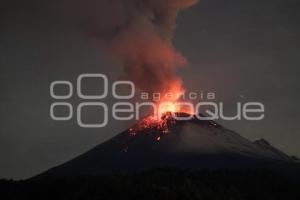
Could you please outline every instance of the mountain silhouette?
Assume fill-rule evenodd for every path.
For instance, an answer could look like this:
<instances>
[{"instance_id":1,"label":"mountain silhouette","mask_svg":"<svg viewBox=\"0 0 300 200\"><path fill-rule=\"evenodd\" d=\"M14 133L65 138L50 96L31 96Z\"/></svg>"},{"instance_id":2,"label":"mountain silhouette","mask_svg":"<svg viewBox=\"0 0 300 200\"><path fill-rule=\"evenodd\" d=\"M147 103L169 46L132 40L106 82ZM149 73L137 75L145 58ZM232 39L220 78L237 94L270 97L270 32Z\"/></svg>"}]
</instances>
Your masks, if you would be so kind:
<instances>
[{"instance_id":1,"label":"mountain silhouette","mask_svg":"<svg viewBox=\"0 0 300 200\"><path fill-rule=\"evenodd\" d=\"M91 176L109 174L120 174L160 168L185 169L192 170L199 169L271 169L278 172L299 173L300 169L299 164L294 159L283 152L277 149L264 139L258 140L253 142L241 136L235 132L227 129L213 121L200 120L194 116L183 113L176 113L176 116L192 117L188 120L180 121L173 118L170 114L165 116L163 128L157 125L143 126L148 118L142 120L132 127L113 138L99 145L87 152L63 164L53 168L37 176L38 177L66 177Z\"/></svg>"}]
</instances>

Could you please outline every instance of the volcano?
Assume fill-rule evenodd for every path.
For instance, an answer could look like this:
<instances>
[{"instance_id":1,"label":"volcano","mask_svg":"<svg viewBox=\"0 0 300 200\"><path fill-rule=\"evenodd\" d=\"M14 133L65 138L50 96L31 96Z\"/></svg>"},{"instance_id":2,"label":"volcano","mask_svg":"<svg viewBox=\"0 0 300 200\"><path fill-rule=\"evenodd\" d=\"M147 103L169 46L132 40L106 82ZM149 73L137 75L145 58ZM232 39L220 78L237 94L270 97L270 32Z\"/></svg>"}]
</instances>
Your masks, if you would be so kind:
<instances>
[{"instance_id":1,"label":"volcano","mask_svg":"<svg viewBox=\"0 0 300 200\"><path fill-rule=\"evenodd\" d=\"M296 160L274 147L263 139L252 142L233 131L227 129L213 121L209 121L199 120L196 116L183 113L176 113L177 116L191 117L189 120L179 121L175 119L170 115L165 116L162 124L149 123L149 119L145 118L129 129L121 133L115 137L99 145L78 157L59 166L53 168L41 174L37 177L65 177L94 176L108 174L119 174L135 172L158 168L195 170L200 169L261 169L270 169L278 171L300 171L300 166Z\"/></svg>"}]
</instances>

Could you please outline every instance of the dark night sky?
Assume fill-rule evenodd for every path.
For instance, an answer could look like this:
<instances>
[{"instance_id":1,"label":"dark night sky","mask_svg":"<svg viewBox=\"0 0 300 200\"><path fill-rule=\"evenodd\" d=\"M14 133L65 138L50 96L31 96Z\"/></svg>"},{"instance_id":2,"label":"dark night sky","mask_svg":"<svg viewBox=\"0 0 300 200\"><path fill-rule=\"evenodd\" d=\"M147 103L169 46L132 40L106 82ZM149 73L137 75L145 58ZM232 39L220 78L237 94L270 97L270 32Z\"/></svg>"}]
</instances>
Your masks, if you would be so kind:
<instances>
[{"instance_id":1,"label":"dark night sky","mask_svg":"<svg viewBox=\"0 0 300 200\"><path fill-rule=\"evenodd\" d=\"M115 135L130 125L113 121L106 128L93 130L78 128L74 120L67 122L55 122L49 118L49 107L52 101L49 92L49 84L54 80L65 79L74 82L80 73L106 73L112 81L117 79L121 73L121 67L107 63L94 41L83 33L79 0L63 1L36 0L22 1L13 0L8 3L2 2L0 8L0 84L1 93L0 104L0 178L26 178L66 161L80 154ZM275 146L292 155L300 156L300 135L299 131L300 113L300 82L300 49L300 4L298 0L202 0L198 5L180 14L174 42L177 49L189 59L189 67L182 69L178 72L184 79L186 88L192 91L216 91L217 99L224 101L229 108L237 101L262 101L266 106L266 118L260 122L238 121L221 123L251 140L265 138ZM75 97L71 103L79 102Z\"/></svg>"}]
</instances>

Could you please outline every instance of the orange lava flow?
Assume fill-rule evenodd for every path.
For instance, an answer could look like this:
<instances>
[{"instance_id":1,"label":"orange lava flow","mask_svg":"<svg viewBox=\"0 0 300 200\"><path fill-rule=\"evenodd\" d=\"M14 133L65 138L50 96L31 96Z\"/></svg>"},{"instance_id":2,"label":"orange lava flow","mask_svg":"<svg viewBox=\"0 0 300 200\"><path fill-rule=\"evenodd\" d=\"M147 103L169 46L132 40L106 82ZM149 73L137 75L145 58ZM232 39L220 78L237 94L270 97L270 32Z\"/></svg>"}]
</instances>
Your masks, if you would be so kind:
<instances>
[{"instance_id":1,"label":"orange lava flow","mask_svg":"<svg viewBox=\"0 0 300 200\"><path fill-rule=\"evenodd\" d=\"M141 132L150 132L144 130L152 130L157 131L163 134L167 134L170 130L170 126L176 122L173 116L177 113L184 113L190 115L194 115L194 106L187 106L183 104L179 100L182 95L184 95L185 90L182 86L181 81L175 81L169 86L167 90L163 90L161 93L163 98L160 99L160 101L156 102L156 109L147 117L140 121L129 131L131 135L135 135ZM159 141L162 139L159 137L155 140Z\"/></svg>"},{"instance_id":2,"label":"orange lava flow","mask_svg":"<svg viewBox=\"0 0 300 200\"><path fill-rule=\"evenodd\" d=\"M146 129L147 131L145 132L151 131L157 131L163 134L167 134L170 130L170 126L176 123L176 121L173 116L178 114L179 113L183 113L187 115L194 115L194 112L189 109L177 106L176 103L168 102L163 102L164 106L158 106L158 111L157 115L154 114L150 115L137 123L134 127L130 129L130 135L134 136L140 132L144 132ZM161 141L161 137L157 137L157 141Z\"/></svg>"},{"instance_id":3,"label":"orange lava flow","mask_svg":"<svg viewBox=\"0 0 300 200\"><path fill-rule=\"evenodd\" d=\"M159 119L158 119L152 115L150 115L139 122L134 127L129 130L130 135L133 136L137 135L140 132L142 132L146 130L146 132L151 131L156 131L166 134L170 131L169 129L170 125L175 124L175 119L172 118L172 114L170 113L166 113ZM160 136L158 140L159 142L160 138Z\"/></svg>"}]
</instances>

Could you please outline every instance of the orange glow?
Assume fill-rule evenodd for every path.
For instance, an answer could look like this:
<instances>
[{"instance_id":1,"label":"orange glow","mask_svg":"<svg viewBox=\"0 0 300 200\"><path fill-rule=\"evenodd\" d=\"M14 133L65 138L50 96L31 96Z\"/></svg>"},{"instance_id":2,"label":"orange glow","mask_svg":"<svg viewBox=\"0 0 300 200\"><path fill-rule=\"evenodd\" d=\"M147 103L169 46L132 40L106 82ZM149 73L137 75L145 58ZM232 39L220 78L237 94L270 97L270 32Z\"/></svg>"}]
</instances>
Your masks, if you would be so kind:
<instances>
[{"instance_id":1,"label":"orange glow","mask_svg":"<svg viewBox=\"0 0 300 200\"><path fill-rule=\"evenodd\" d=\"M144 133L150 131L157 131L163 134L166 134L170 132L170 126L176 123L175 117L174 119L173 114L178 115L176 114L182 113L192 115L194 115L194 111L190 109L182 107L177 106L175 102L163 102L158 104L158 112L156 116L154 114L147 117L137 123L134 127L129 130L129 134L132 136L138 135L136 134L140 133ZM160 141L162 139L162 135L156 138L156 141Z\"/></svg>"},{"instance_id":2,"label":"orange glow","mask_svg":"<svg viewBox=\"0 0 300 200\"><path fill-rule=\"evenodd\" d=\"M195 113L194 108L192 107L181 105L180 106L179 102L161 102L163 103L159 103L158 107L158 111L157 116L158 114L158 119L160 119L165 115L168 113L184 113L192 115L196 114Z\"/></svg>"},{"instance_id":3,"label":"orange glow","mask_svg":"<svg viewBox=\"0 0 300 200\"><path fill-rule=\"evenodd\" d=\"M173 113L178 111L175 105L175 103L169 102L162 102L164 103L160 103L159 106L158 113L158 117L161 118L164 114L169 113Z\"/></svg>"},{"instance_id":4,"label":"orange glow","mask_svg":"<svg viewBox=\"0 0 300 200\"><path fill-rule=\"evenodd\" d=\"M167 134L170 130L169 129L170 125L175 123L175 121L170 113L167 113L159 119L158 118L153 116L154 115L150 115L137 123L133 128L129 129L129 134L132 136L134 136L141 132L143 132L146 130L154 130L158 131L163 134ZM160 136L157 138L156 138L158 141L162 139L161 138Z\"/></svg>"},{"instance_id":5,"label":"orange glow","mask_svg":"<svg viewBox=\"0 0 300 200\"><path fill-rule=\"evenodd\" d=\"M172 81L169 86L167 90L163 88L161 89L160 93L162 97L160 101L156 102L156 106L153 113L148 116L137 123L134 128L130 129L129 133L133 136L148 129L155 130L161 133L165 134L169 132L169 127L176 122L174 115L181 113L190 115L194 115L194 108L192 104L185 103L178 100L184 95L185 91L182 85L181 81ZM156 137L157 141L161 140L163 137Z\"/></svg>"}]
</instances>

